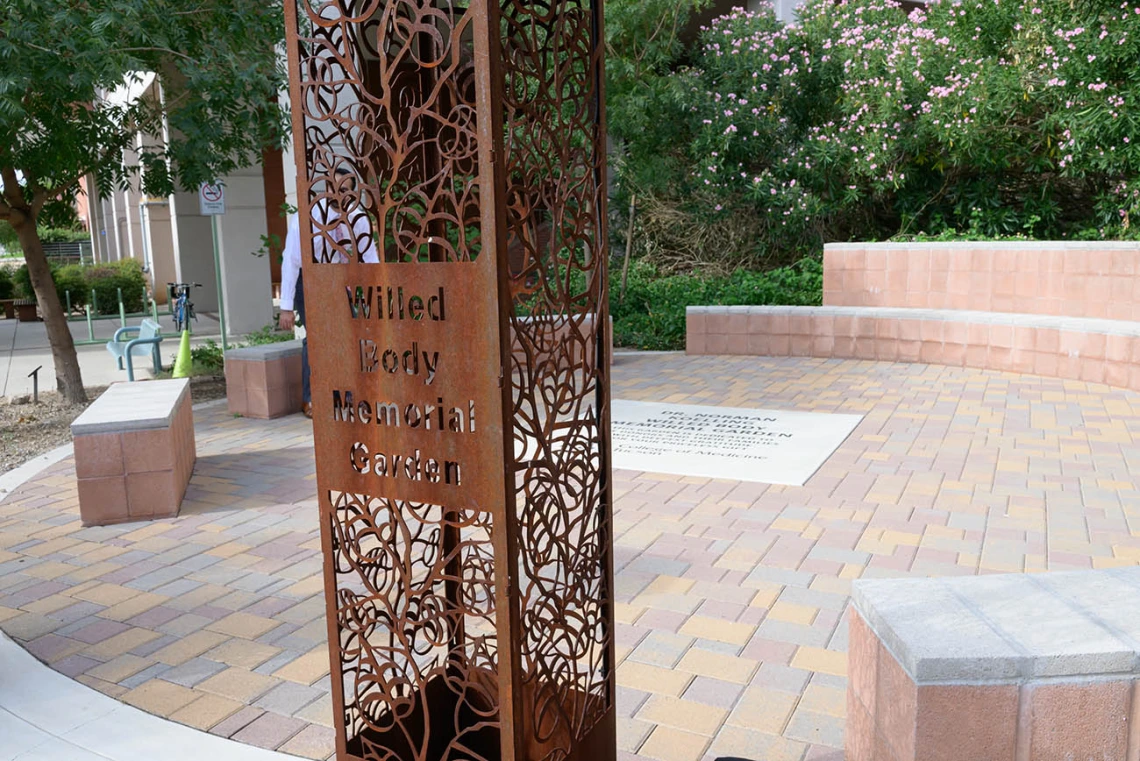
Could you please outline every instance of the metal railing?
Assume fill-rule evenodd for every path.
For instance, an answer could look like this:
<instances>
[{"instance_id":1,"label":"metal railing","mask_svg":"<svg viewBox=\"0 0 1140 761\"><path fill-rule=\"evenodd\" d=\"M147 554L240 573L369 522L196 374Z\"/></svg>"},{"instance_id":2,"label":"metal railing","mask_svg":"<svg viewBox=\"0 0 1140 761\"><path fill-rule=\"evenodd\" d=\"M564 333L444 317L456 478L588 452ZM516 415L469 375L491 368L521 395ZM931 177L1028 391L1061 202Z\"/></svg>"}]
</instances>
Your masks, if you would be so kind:
<instances>
[{"instance_id":1,"label":"metal railing","mask_svg":"<svg viewBox=\"0 0 1140 761\"><path fill-rule=\"evenodd\" d=\"M70 264L75 263L83 265L94 263L92 245L90 240L70 242L51 242L43 244L44 252L49 261L58 264Z\"/></svg>"},{"instance_id":2,"label":"metal railing","mask_svg":"<svg viewBox=\"0 0 1140 761\"><path fill-rule=\"evenodd\" d=\"M76 345L84 345L106 343L107 339L97 339L94 334L94 322L98 320L119 320L121 327L127 327L127 318L150 317L157 323L159 322L157 304L154 299L149 297L145 288L142 289L142 303L149 306L149 310L127 313L121 289L117 287L118 313L98 314L98 301L96 292L93 288L89 294L90 298L88 303L84 305L82 316L73 314L71 290L64 291L65 306L68 322L86 321L88 330L88 339L80 339L75 341Z\"/></svg>"}]
</instances>

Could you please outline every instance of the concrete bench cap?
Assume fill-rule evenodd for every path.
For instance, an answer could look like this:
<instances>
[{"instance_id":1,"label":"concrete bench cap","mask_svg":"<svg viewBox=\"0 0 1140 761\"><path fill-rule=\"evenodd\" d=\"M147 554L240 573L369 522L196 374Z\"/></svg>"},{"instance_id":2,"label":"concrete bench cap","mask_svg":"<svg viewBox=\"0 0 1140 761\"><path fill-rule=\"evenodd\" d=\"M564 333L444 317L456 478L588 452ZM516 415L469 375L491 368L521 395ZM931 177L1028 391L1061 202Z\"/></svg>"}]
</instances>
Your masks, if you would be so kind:
<instances>
[{"instance_id":1,"label":"concrete bench cap","mask_svg":"<svg viewBox=\"0 0 1140 761\"><path fill-rule=\"evenodd\" d=\"M893 307L813 306L756 305L752 306L686 306L686 316L703 315L765 315L806 316L935 321L985 325L1005 325L1014 327L1051 329L1061 331L1140 337L1140 322L1098 318L1081 318L1025 313L990 312L986 311Z\"/></svg>"},{"instance_id":2,"label":"concrete bench cap","mask_svg":"<svg viewBox=\"0 0 1140 761\"><path fill-rule=\"evenodd\" d=\"M299 340L275 343L232 349L226 352L226 359L230 360L267 362L301 353L303 341Z\"/></svg>"},{"instance_id":3,"label":"concrete bench cap","mask_svg":"<svg viewBox=\"0 0 1140 761\"><path fill-rule=\"evenodd\" d=\"M1140 567L1109 570L926 579L862 580L853 583L852 596L856 610L916 683L1011 682L1050 677L1083 677L1140 673Z\"/></svg>"},{"instance_id":4,"label":"concrete bench cap","mask_svg":"<svg viewBox=\"0 0 1140 761\"><path fill-rule=\"evenodd\" d=\"M1140 251L1140 243L1129 241L1091 241L1008 240L1004 241L906 241L884 242L838 242L825 244L825 251L850 251L862 249L885 250L917 249L926 248L937 250L987 249L992 250L1082 250L1111 250Z\"/></svg>"},{"instance_id":5,"label":"concrete bench cap","mask_svg":"<svg viewBox=\"0 0 1140 761\"><path fill-rule=\"evenodd\" d=\"M71 423L72 436L167 428L170 424L178 405L189 393L189 379L173 379L137 382L117 383L111 386Z\"/></svg>"}]
</instances>

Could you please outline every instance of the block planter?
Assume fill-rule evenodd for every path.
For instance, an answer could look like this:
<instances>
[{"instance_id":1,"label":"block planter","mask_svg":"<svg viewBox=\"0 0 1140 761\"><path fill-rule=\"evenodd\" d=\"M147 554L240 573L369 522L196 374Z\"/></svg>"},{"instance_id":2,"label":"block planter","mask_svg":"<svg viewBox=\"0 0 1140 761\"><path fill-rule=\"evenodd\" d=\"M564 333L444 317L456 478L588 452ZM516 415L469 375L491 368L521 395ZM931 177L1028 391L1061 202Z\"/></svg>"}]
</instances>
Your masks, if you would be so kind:
<instances>
[{"instance_id":1,"label":"block planter","mask_svg":"<svg viewBox=\"0 0 1140 761\"><path fill-rule=\"evenodd\" d=\"M225 357L225 370L228 408L232 414L261 419L272 419L299 412L302 404L302 340L230 350Z\"/></svg>"},{"instance_id":2,"label":"block planter","mask_svg":"<svg viewBox=\"0 0 1140 761\"><path fill-rule=\"evenodd\" d=\"M846 761L1049 761L1069 759L1134 759L1140 751L1140 652L1140 568L1068 573L1016 574L950 579L909 579L854 582L850 624L846 745Z\"/></svg>"},{"instance_id":3,"label":"block planter","mask_svg":"<svg viewBox=\"0 0 1140 761\"><path fill-rule=\"evenodd\" d=\"M114 384L72 423L81 520L85 526L104 525L177 516L193 469L196 455L189 379Z\"/></svg>"}]
</instances>

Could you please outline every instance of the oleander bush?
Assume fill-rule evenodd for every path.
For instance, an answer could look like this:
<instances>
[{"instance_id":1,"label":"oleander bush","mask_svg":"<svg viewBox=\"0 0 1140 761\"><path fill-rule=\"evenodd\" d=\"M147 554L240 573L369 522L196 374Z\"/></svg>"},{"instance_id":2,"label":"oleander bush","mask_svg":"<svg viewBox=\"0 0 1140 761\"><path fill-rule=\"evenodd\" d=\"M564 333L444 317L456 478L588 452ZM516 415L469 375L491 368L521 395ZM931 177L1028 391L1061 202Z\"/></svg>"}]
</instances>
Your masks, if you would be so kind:
<instances>
[{"instance_id":1,"label":"oleander bush","mask_svg":"<svg viewBox=\"0 0 1140 761\"><path fill-rule=\"evenodd\" d=\"M634 252L667 269L762 267L795 261L832 240L883 240L913 234L1048 238L1136 238L1133 220L1140 208L1140 6L1118 0L932 0L926 9L905 13L894 0L807 0L796 24L781 25L769 9L754 13L737 10L710 23L690 49L664 48L635 101L609 107L611 130L619 140L617 177L626 201L636 193ZM636 0L611 0L611 4L632 6Z\"/></svg>"}]
</instances>

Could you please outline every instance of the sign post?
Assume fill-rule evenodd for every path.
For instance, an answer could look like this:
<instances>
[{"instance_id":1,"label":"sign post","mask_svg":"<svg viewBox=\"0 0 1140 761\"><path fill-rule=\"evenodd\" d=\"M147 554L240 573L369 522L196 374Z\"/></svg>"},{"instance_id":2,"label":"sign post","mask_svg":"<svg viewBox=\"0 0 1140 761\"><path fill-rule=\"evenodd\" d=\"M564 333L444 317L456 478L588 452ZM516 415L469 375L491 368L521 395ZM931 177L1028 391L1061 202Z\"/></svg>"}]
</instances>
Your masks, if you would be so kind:
<instances>
[{"instance_id":1,"label":"sign post","mask_svg":"<svg viewBox=\"0 0 1140 761\"><path fill-rule=\"evenodd\" d=\"M201 183L198 195L201 215L211 217L211 224L213 247L213 256L215 269L219 319L223 352L228 349L228 343L225 316L225 308L219 248L218 217L225 214L226 210L225 201L225 187L221 183Z\"/></svg>"},{"instance_id":2,"label":"sign post","mask_svg":"<svg viewBox=\"0 0 1140 761\"><path fill-rule=\"evenodd\" d=\"M608 325L601 0L489 0L437 3L347 1L285 4L313 417L334 719L339 761L613 761L616 757L614 601Z\"/></svg>"}]
</instances>

